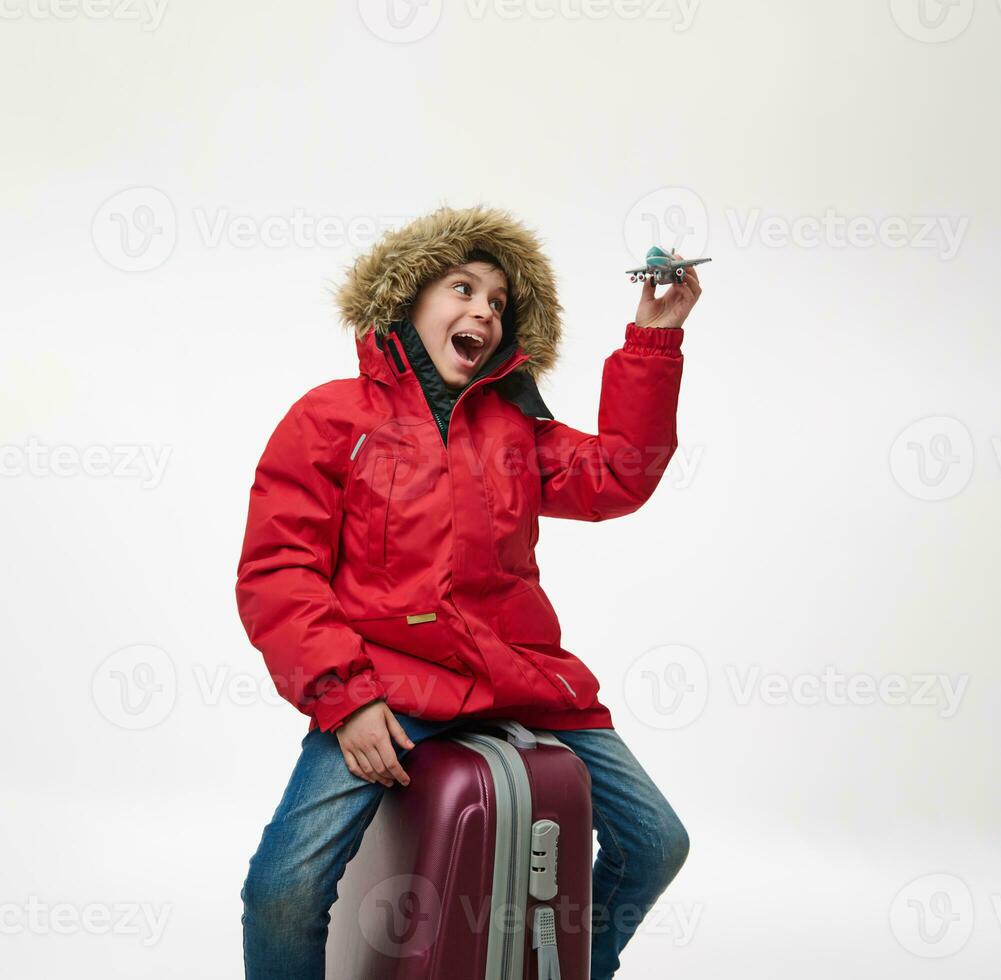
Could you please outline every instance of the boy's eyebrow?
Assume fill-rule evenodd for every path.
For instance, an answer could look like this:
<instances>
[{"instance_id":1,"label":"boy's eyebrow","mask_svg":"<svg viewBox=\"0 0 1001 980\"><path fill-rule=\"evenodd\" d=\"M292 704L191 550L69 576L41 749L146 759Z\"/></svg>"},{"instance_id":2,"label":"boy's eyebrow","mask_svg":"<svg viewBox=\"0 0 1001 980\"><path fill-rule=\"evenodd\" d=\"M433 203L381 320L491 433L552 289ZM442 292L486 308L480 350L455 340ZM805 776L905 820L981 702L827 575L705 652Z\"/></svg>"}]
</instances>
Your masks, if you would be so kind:
<instances>
[{"instance_id":1,"label":"boy's eyebrow","mask_svg":"<svg viewBox=\"0 0 1001 980\"><path fill-rule=\"evenodd\" d=\"M470 270L456 266L452 266L445 271L444 275L458 274L467 275L478 282L482 281L481 277ZM508 290L503 286L495 287L507 296Z\"/></svg>"}]
</instances>

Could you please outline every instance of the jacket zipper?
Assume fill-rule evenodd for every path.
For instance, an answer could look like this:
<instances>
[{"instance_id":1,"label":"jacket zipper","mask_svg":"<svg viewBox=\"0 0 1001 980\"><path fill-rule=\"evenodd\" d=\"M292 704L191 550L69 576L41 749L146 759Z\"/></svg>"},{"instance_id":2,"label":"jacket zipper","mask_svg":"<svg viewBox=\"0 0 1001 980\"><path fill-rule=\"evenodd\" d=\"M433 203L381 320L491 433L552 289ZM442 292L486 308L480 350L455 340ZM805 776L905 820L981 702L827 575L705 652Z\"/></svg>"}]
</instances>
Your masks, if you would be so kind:
<instances>
[{"instance_id":1,"label":"jacket zipper","mask_svg":"<svg viewBox=\"0 0 1001 980\"><path fill-rule=\"evenodd\" d=\"M467 393L481 384L486 382L499 380L524 361L528 360L528 356L513 353L507 362L499 369L471 383L460 393L453 405L447 422L446 423L435 409L428 397L420 378L414 373L415 380L420 388L425 402L441 436L444 447L448 448L447 438L450 431L450 423L460 402Z\"/></svg>"}]
</instances>

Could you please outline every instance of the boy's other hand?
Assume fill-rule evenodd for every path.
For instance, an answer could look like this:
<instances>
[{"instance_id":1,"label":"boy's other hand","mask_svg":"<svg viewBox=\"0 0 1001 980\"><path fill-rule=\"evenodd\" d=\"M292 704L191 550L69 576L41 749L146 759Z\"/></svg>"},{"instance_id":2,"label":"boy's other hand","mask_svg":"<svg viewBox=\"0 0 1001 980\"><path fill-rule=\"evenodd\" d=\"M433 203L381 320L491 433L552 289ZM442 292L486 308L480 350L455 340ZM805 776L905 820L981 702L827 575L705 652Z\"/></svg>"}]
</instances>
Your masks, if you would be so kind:
<instances>
[{"instance_id":1,"label":"boy's other hand","mask_svg":"<svg viewBox=\"0 0 1001 980\"><path fill-rule=\"evenodd\" d=\"M701 290L696 267L692 266L686 270L685 280L681 283L672 283L660 298L655 296L656 286L652 279L645 280L640 300L634 321L638 327L652 328L681 327L693 307L700 297ZM675 253L677 258L684 258L679 254Z\"/></svg>"},{"instance_id":2,"label":"boy's other hand","mask_svg":"<svg viewBox=\"0 0 1001 980\"><path fill-rule=\"evenodd\" d=\"M403 748L412 749L414 744L385 701L380 699L362 707L351 714L342 726L335 731L348 768L353 774L370 782L378 781L390 788L395 778L403 785L409 785L410 778L400 764L391 741L391 737Z\"/></svg>"}]
</instances>

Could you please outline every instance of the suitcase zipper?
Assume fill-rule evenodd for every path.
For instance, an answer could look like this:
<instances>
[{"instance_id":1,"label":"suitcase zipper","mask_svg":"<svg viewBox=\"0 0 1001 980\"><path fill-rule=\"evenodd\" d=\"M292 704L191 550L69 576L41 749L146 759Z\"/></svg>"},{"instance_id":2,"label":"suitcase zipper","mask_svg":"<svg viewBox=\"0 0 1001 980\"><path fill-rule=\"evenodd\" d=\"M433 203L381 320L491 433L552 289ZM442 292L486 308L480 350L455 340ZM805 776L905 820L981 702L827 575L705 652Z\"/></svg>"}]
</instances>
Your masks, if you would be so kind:
<instances>
[{"instance_id":1,"label":"suitcase zipper","mask_svg":"<svg viewBox=\"0 0 1001 980\"><path fill-rule=\"evenodd\" d=\"M528 837L528 829L522 825L517 782L509 760L505 752L492 737L469 732L460 736L460 740L468 738L484 748L498 761L505 774L511 800L511 830L512 858L508 863L506 883L506 893L503 897L503 906L508 908L513 904L519 904L515 894L516 886L525 856L522 838ZM503 950L498 980L522 980L522 964L515 951L517 935L525 936L514 929L504 928L503 933ZM496 908L496 895L493 902ZM522 908L526 914L528 909ZM530 850L530 838L528 844Z\"/></svg>"},{"instance_id":2,"label":"suitcase zipper","mask_svg":"<svg viewBox=\"0 0 1001 980\"><path fill-rule=\"evenodd\" d=\"M516 799L516 789L508 760L488 738L481 738L481 744L488 745L500 760L508 785L512 804ZM502 961L501 976L506 980L512 973L513 966L511 952L514 929L505 929L504 950ZM509 861L506 894L504 898L504 907L509 907L514 899L514 883L516 860ZM518 813L517 806L512 805L512 826L511 837L515 845L520 840L521 829L518 824Z\"/></svg>"}]
</instances>

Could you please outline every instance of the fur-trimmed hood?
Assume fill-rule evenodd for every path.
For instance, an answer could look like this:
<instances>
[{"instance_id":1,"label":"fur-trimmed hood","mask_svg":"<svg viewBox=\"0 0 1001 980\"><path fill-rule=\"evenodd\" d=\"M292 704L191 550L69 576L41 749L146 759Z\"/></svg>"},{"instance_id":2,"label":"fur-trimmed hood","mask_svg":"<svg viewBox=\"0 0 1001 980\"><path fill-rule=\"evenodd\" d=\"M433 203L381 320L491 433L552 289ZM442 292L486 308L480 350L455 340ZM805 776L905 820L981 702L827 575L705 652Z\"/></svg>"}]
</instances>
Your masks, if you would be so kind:
<instances>
[{"instance_id":1,"label":"fur-trimmed hood","mask_svg":"<svg viewBox=\"0 0 1001 980\"><path fill-rule=\"evenodd\" d=\"M384 336L393 322L403 317L423 285L439 277L448 267L463 264L472 249L482 249L494 255L506 272L515 318L515 339L530 359L517 369L527 372L536 380L555 365L562 332L562 307L558 301L552 268L535 234L505 211L479 205L462 210L444 206L386 234L367 252L357 258L334 294L344 325L362 339L371 329Z\"/></svg>"}]
</instances>

